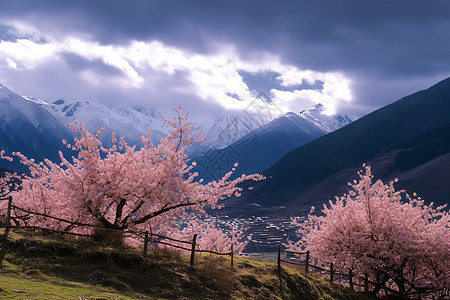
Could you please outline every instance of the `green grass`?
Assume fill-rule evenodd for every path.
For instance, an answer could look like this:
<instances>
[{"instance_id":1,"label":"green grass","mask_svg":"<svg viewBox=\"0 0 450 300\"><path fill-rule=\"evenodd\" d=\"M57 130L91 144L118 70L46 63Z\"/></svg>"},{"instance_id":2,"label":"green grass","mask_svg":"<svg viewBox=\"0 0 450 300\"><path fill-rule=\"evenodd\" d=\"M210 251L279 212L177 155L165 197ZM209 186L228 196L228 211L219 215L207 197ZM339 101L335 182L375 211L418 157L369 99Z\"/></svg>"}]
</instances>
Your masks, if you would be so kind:
<instances>
[{"instance_id":1,"label":"green grass","mask_svg":"<svg viewBox=\"0 0 450 300\"><path fill-rule=\"evenodd\" d=\"M31 277L12 273L0 274L0 298L3 299L134 299L134 298L122 295L112 289L86 285L86 284L67 283L59 282L59 280L49 280L43 281L43 278L32 279Z\"/></svg>"},{"instance_id":2,"label":"green grass","mask_svg":"<svg viewBox=\"0 0 450 300\"><path fill-rule=\"evenodd\" d=\"M189 267L189 257L177 251L171 250L151 249L145 258L138 249L125 247L117 248L106 247L90 241L42 234L34 231L14 231L9 233L7 238L0 239L0 299L165 299L323 299L368 299L340 285L310 274L306 275L294 269L284 268L279 274L274 263L260 262L245 258L235 258L235 266L231 269L229 258L207 255L197 255L194 268Z\"/></svg>"}]
</instances>

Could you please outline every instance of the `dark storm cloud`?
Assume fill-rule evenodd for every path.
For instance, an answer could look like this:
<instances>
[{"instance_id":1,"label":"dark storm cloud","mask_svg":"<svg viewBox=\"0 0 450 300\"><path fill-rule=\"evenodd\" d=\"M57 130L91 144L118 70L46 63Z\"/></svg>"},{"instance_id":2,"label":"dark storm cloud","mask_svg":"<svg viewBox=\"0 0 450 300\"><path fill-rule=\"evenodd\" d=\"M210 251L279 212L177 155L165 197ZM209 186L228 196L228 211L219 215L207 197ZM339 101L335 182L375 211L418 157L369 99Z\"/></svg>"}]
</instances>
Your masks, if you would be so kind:
<instances>
[{"instance_id":1,"label":"dark storm cloud","mask_svg":"<svg viewBox=\"0 0 450 300\"><path fill-rule=\"evenodd\" d=\"M10 28L11 27L2 24L0 24L0 40L7 41L12 41L16 38L9 32Z\"/></svg>"},{"instance_id":2,"label":"dark storm cloud","mask_svg":"<svg viewBox=\"0 0 450 300\"><path fill-rule=\"evenodd\" d=\"M120 70L104 63L104 62L99 59L93 60L88 60L78 55L71 53L62 53L61 56L64 61L72 70L77 71L91 70L96 73L103 75L114 76L118 76L122 74Z\"/></svg>"},{"instance_id":3,"label":"dark storm cloud","mask_svg":"<svg viewBox=\"0 0 450 300\"><path fill-rule=\"evenodd\" d=\"M387 0L377 1L352 0L340 1L209 1L205 0L177 1L172 0L146 1L131 0L125 1L97 0L59 1L55 0L27 1L23 0L1 1L0 18L25 20L34 24L41 30L63 34L87 35L102 44L127 44L131 40L157 40L169 45L199 53L215 53L217 42L234 45L240 56L244 59L253 57L255 53L264 52L279 55L284 62L300 68L324 72L339 71L353 79L354 97L363 105L377 102L388 97L401 97L403 92L425 88L437 78L441 78L450 75L450 1ZM373 89L379 85L378 90L385 91L375 95Z\"/></svg>"},{"instance_id":4,"label":"dark storm cloud","mask_svg":"<svg viewBox=\"0 0 450 300\"><path fill-rule=\"evenodd\" d=\"M33 96L50 103L61 98L99 101L104 103L116 105L127 105L135 107L147 107L167 109L181 105L188 108L198 114L207 114L218 110L217 104L200 99L188 90L192 88L191 82L187 78L187 72L178 71L170 75L148 69L142 72L141 76L147 81L153 82L140 89L126 89L120 83L120 73L114 68L104 64L97 60L90 62L74 54L64 52L62 60L44 62L32 69L25 71L0 68L0 78L6 78L1 83L16 92L21 93L27 91L23 96ZM84 78L77 75L83 71L95 72L99 79L97 84L92 87L87 84ZM117 84L111 84L111 78L116 79ZM173 90L174 86L179 89Z\"/></svg>"},{"instance_id":5,"label":"dark storm cloud","mask_svg":"<svg viewBox=\"0 0 450 300\"><path fill-rule=\"evenodd\" d=\"M112 1L32 1L14 0L2 5L1 15L8 17L14 16L37 21L33 23L70 32L90 33L97 40L105 44L127 42L131 39L141 40L156 39L174 45L202 52L212 51L210 42L216 40L235 44L243 55L259 50L278 53L288 62L321 71L336 69L365 70L386 75L422 74L447 71L444 62L450 63L450 1L414 1L409 0L393 1L284 1L280 2L266 1Z\"/></svg>"},{"instance_id":6,"label":"dark storm cloud","mask_svg":"<svg viewBox=\"0 0 450 300\"><path fill-rule=\"evenodd\" d=\"M281 81L277 78L282 74L275 72L266 72L263 74L254 74L247 72L243 71L239 71L240 76L242 76L243 81L246 83L250 90L254 90L258 94L263 91L266 95L270 95L270 89L274 88L281 91L288 91L292 92L296 90L310 89L317 90L321 90L323 87L323 82L317 81L313 84L309 84L305 82L301 84L287 87L281 85Z\"/></svg>"}]
</instances>

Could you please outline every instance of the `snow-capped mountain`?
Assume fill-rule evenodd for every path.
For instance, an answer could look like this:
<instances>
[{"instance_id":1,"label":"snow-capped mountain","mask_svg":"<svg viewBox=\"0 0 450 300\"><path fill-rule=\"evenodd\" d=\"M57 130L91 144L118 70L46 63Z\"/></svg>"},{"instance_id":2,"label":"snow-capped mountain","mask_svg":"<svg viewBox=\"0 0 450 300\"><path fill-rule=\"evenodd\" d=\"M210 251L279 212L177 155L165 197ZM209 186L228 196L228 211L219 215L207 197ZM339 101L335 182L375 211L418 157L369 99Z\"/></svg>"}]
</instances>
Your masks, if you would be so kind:
<instances>
[{"instance_id":1,"label":"snow-capped mountain","mask_svg":"<svg viewBox=\"0 0 450 300\"><path fill-rule=\"evenodd\" d=\"M395 178L399 179L395 189L406 189L409 193L416 192L428 203L432 201L438 205L449 203L450 195L450 112L450 77L428 88L404 97L357 120L344 128L337 130L306 145L291 151L264 172L270 179L263 182L245 197L248 203L257 203L263 206L287 206L288 211L308 212L311 206L320 206L326 200L347 192L347 182L355 179L355 175L363 163L372 165L372 172L376 178L388 183Z\"/></svg>"},{"instance_id":2,"label":"snow-capped mountain","mask_svg":"<svg viewBox=\"0 0 450 300\"><path fill-rule=\"evenodd\" d=\"M306 110L300 111L299 115L319 128L326 133L330 133L338 129L351 123L355 118L345 115L333 115L329 116L324 114L325 107L320 103Z\"/></svg>"},{"instance_id":3,"label":"snow-capped mountain","mask_svg":"<svg viewBox=\"0 0 450 300\"><path fill-rule=\"evenodd\" d=\"M320 104L315 106L298 114L290 112L250 132L240 139L226 147L222 149L213 149L203 152L195 158L198 164L196 170L207 180L216 180L223 177L233 166L237 161L240 165L236 168L235 177L245 174L259 173L278 161L283 155L292 150L316 139L323 135L340 128L352 122L351 118L347 116L327 116L322 113L326 109Z\"/></svg>"},{"instance_id":4,"label":"snow-capped mountain","mask_svg":"<svg viewBox=\"0 0 450 300\"><path fill-rule=\"evenodd\" d=\"M140 142L139 134L148 135L150 129L152 129L152 140L156 145L172 128L163 120L163 116L168 119L173 115L173 111L167 110L163 110L159 111L147 108L137 108L126 106L107 105L92 101L85 101L75 100L69 101L61 99L50 103L29 97L25 97L30 100L40 105L55 116L62 123L83 123L90 132L94 132L105 126L104 133L100 136L103 143L109 143L113 130L119 136L124 136L126 141L130 144L135 144ZM206 147L211 148L219 148L224 147L234 142L246 134L262 125L260 120L256 120L246 113L222 112L218 115L205 117L201 116L190 116L189 121L195 124L195 132L202 130L202 137L207 136L207 141L203 146L195 145L189 150L192 152L198 152Z\"/></svg>"},{"instance_id":5,"label":"snow-capped mountain","mask_svg":"<svg viewBox=\"0 0 450 300\"><path fill-rule=\"evenodd\" d=\"M112 132L116 132L117 136L124 136L125 140L131 145L137 144L141 141L140 134L147 136L152 127L152 142L159 142L165 135L169 129L169 125L162 121L162 117L159 112L148 109L135 109L130 107L120 106L109 106L99 103L87 101L74 100L70 101L60 99L50 103L41 104L43 108L53 115L63 124L70 123L70 124L83 123L86 129L90 132L95 132L104 127L104 131L100 138L103 143L107 145L111 142L111 136Z\"/></svg>"},{"instance_id":6,"label":"snow-capped mountain","mask_svg":"<svg viewBox=\"0 0 450 300\"><path fill-rule=\"evenodd\" d=\"M152 141L156 144L171 130L170 126L164 121L163 117L170 119L173 114L172 110L157 110L148 108L113 105L106 105L95 101L67 100L60 99L51 103L30 97L23 97L28 100L40 105L57 118L63 124L83 123L90 132L94 132L105 126L104 132L100 137L103 143L108 145L113 131L119 136L124 136L126 141L130 144L140 144L140 134L145 135L152 129ZM195 144L189 149L191 154L199 153L214 149L222 149L238 141L246 135L266 125L272 121L269 117L265 117L252 115L250 111L228 111L224 110L216 115L190 115L189 121L195 124L195 132L202 131L201 137L207 137L206 142L201 145ZM288 113L284 117L295 115L302 118L324 133L328 133L342 127L351 122L349 116L328 116L323 113L325 109L322 104L318 104L313 107L298 114ZM308 126L302 125L303 130L307 130Z\"/></svg>"},{"instance_id":7,"label":"snow-capped mountain","mask_svg":"<svg viewBox=\"0 0 450 300\"><path fill-rule=\"evenodd\" d=\"M246 112L224 111L219 114L214 116L209 116L206 118L201 118L197 117L193 121L196 125L196 130L202 130L207 139L203 148L199 148L200 151L206 148L210 149L223 148L237 141L250 132L270 122L270 119L255 118L250 114Z\"/></svg>"},{"instance_id":8,"label":"snow-capped mountain","mask_svg":"<svg viewBox=\"0 0 450 300\"><path fill-rule=\"evenodd\" d=\"M90 132L95 132L104 126L104 131L100 138L105 145L109 146L111 142L111 134L114 130L118 136L123 136L130 145L140 144L140 135L147 135L152 128L152 142L156 144L172 129L162 118L170 119L173 114L173 110L156 110L148 108L137 108L128 106L108 105L92 101L68 100L61 99L51 102L31 97L22 97L0 85L0 147L8 152L19 151L30 157L41 159L45 157L58 161L58 150L63 149L61 139L73 140L73 133L66 124L83 123ZM345 125L352 121L348 116L327 116L323 114L324 107L319 104L309 109L298 113L288 113L273 120L268 116L254 115L249 111L222 111L215 115L190 115L189 121L195 124L194 132L203 131L201 137L207 137L207 141L201 145L195 144L190 150L191 156L210 153L228 155L232 163L241 161L240 169L260 171L272 164L288 151Z\"/></svg>"},{"instance_id":9,"label":"snow-capped mountain","mask_svg":"<svg viewBox=\"0 0 450 300\"><path fill-rule=\"evenodd\" d=\"M55 117L40 106L23 98L0 84L0 150L5 150L6 154L10 156L12 152L20 152L30 158L41 160L45 157L54 160L59 159L58 150L65 150L61 141L63 139L73 139L73 132L66 126L61 124ZM22 171L27 169L17 162L11 163L4 160L0 160L0 167L19 170Z\"/></svg>"}]
</instances>

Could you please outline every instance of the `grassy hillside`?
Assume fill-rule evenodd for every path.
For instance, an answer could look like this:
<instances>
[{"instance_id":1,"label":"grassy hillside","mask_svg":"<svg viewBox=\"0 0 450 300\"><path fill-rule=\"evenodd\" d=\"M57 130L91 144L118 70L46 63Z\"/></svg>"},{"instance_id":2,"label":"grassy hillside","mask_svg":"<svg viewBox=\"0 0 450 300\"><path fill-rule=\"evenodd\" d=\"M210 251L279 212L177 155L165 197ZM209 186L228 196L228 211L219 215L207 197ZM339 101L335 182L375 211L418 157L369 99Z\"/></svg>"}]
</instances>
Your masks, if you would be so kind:
<instances>
[{"instance_id":1,"label":"grassy hillside","mask_svg":"<svg viewBox=\"0 0 450 300\"><path fill-rule=\"evenodd\" d=\"M254 261L241 258L236 260L234 269L229 266L229 259L213 256L197 256L194 268L189 267L188 257L175 251L153 249L145 258L137 249L128 248L112 249L91 242L39 234L33 231L10 232L5 239L4 229L0 229L2 235L0 246L0 298L5 299L369 299L337 284L333 284L314 275L306 275L294 270L285 268L279 275L274 264Z\"/></svg>"}]
</instances>

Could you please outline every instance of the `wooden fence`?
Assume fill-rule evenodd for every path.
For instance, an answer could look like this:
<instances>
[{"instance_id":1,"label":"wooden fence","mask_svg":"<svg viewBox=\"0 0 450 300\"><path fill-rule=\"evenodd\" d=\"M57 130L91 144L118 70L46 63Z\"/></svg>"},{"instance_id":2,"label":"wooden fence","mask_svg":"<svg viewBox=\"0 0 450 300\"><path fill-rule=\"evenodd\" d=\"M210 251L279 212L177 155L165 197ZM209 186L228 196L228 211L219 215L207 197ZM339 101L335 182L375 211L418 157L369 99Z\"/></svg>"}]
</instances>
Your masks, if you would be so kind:
<instances>
[{"instance_id":1,"label":"wooden fence","mask_svg":"<svg viewBox=\"0 0 450 300\"><path fill-rule=\"evenodd\" d=\"M355 286L364 287L364 292L368 293L369 289L369 285L370 281L368 279L368 274L366 273L363 279L364 284L358 284L354 282L354 275L352 269L349 269L348 273L340 273L335 270L332 261L329 265L329 269L319 266L313 265L310 261L310 251L302 252L298 252L292 251L282 250L280 245L278 245L277 250L277 269L280 273L281 269L281 262L295 265L304 266L304 271L307 275L310 271L310 267L320 271L326 273L324 274L329 274L329 278L332 283L336 276L341 276L348 277L349 286L353 291ZM281 252L289 254L300 255L298 256L305 255L305 259L304 262L293 261L285 260L281 258Z\"/></svg>"},{"instance_id":2,"label":"wooden fence","mask_svg":"<svg viewBox=\"0 0 450 300\"><path fill-rule=\"evenodd\" d=\"M17 218L11 216L11 210L16 209L29 214L37 215L82 227L88 227L105 231L119 232L124 234L138 237L143 239L143 256L147 255L148 249L148 243L161 244L191 252L190 253L190 265L194 267L195 257L195 253L208 253L223 256L230 256L231 267L234 267L234 247L231 243L231 252L224 253L208 250L202 250L198 248L197 239L197 234L194 234L191 241L186 241L148 232L149 231L141 232L126 230L121 230L104 228L89 224L71 221L41 213L33 212L14 205L12 202L12 196L0 198L0 201L8 201L6 216L6 228L21 228L38 229L58 233L86 237L93 237L93 235L70 232L71 231L62 231L48 228L44 228L37 226L19 226L18 222L16 222L16 226L11 226L11 220L15 220ZM186 247L172 244L162 240L166 240L186 245ZM149 237L154 237L157 239L151 240Z\"/></svg>"},{"instance_id":3,"label":"wooden fence","mask_svg":"<svg viewBox=\"0 0 450 300\"><path fill-rule=\"evenodd\" d=\"M92 237L92 235L83 234L66 231L62 231L34 226L11 226L11 220L16 218L10 216L13 208L29 214L38 215L81 227L89 227L106 231L114 231L133 235L143 239L143 256L147 255L148 247L149 242L166 245L175 248L181 249L190 252L190 265L194 266L196 252L201 253L209 253L224 256L230 256L231 267L234 267L234 254L233 243L231 246L231 251L227 253L223 253L207 250L198 249L197 238L197 234L194 234L191 241L178 240L174 238L147 232L139 232L128 230L121 230L102 228L94 225L65 220L60 218L30 211L16 206L12 202L12 196L0 198L0 201L8 200L6 219L6 228L31 228L44 230L57 233L80 236L87 237ZM280 245L277 246L277 270L281 272L281 262L296 265L304 265L304 270L307 275L310 271L310 267L330 275L329 276L330 281L333 282L336 276L343 276L348 277L348 282L353 291L355 286L363 287L366 294L369 290L369 282L367 273L363 279L364 284L358 284L354 282L354 275L351 269L346 273L340 273L335 271L333 263L329 263L329 269L319 266L314 265L310 263L310 251L302 252L289 251L281 249ZM305 255L305 262L291 261L281 259L281 252L297 255ZM173 242L183 244L188 246L175 245L162 240L167 240ZM150 237L154 237L158 240L151 240Z\"/></svg>"},{"instance_id":4,"label":"wooden fence","mask_svg":"<svg viewBox=\"0 0 450 300\"><path fill-rule=\"evenodd\" d=\"M10 197L0 198L0 201L4 201L6 200L8 201L6 219L6 226L9 227L10 227L11 208L12 206L12 196L8 196Z\"/></svg>"}]
</instances>

